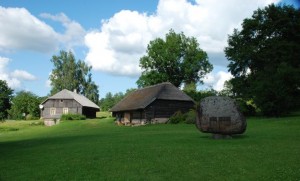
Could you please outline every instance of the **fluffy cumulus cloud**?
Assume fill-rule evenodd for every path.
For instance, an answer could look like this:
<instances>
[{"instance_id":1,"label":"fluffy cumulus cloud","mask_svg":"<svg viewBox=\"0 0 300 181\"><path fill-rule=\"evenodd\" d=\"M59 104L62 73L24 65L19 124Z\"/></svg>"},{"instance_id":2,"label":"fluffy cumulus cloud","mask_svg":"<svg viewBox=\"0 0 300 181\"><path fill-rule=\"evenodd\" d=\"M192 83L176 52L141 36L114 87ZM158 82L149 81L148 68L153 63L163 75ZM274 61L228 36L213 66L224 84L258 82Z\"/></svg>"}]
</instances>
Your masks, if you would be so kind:
<instances>
[{"instance_id":1,"label":"fluffy cumulus cloud","mask_svg":"<svg viewBox=\"0 0 300 181\"><path fill-rule=\"evenodd\" d=\"M46 13L42 13L40 16L43 18L52 20L61 23L65 29L65 32L62 34L57 34L57 36L60 42L63 42L66 48L69 49L73 49L71 48L75 46L82 45L84 42L84 37L86 33L84 29L78 22L71 20L63 13L53 15Z\"/></svg>"},{"instance_id":2,"label":"fluffy cumulus cloud","mask_svg":"<svg viewBox=\"0 0 300 181\"><path fill-rule=\"evenodd\" d=\"M55 31L51 27L34 16L24 8L5 8L0 6L0 25L1 23L0 30L0 50L7 51L19 49L23 49L36 51L43 52L47 52L51 51L55 49L57 45L57 35Z\"/></svg>"},{"instance_id":3,"label":"fluffy cumulus cloud","mask_svg":"<svg viewBox=\"0 0 300 181\"><path fill-rule=\"evenodd\" d=\"M82 45L84 44L84 37L86 33L80 24L76 22L71 20L63 13L55 15L44 13L39 16L47 20L51 20L56 21L61 23L65 30L63 33L59 33L49 25L40 19L30 13L27 9L23 8L6 8L0 6L0 24L3 26L0 26L0 52L12 51L19 50L27 50L39 52L52 52L56 50L60 47L71 49L75 46Z\"/></svg>"},{"instance_id":4,"label":"fluffy cumulus cloud","mask_svg":"<svg viewBox=\"0 0 300 181\"><path fill-rule=\"evenodd\" d=\"M214 0L198 0L194 1L180 0L160 0L158 4L156 12L152 14L148 14L140 12L125 10L119 12L109 19L102 21L102 25L100 29L89 32L85 37L85 43L89 50L85 59L88 63L92 65L94 69L117 75L138 76L142 70L139 67L139 58L143 56L146 52L146 48L149 41L159 37L164 37L167 32L172 28L177 32L183 32L188 36L193 36L198 39L201 48L207 52L212 64L225 67L227 63L224 55L223 50L227 43L227 35L232 33L234 28L239 28L243 19L252 15L253 11L259 8L278 0L228 0L224 1ZM225 74L221 73L217 76L225 76Z\"/></svg>"},{"instance_id":5,"label":"fluffy cumulus cloud","mask_svg":"<svg viewBox=\"0 0 300 181\"><path fill-rule=\"evenodd\" d=\"M31 74L26 71L22 70L15 70L11 72L9 71L7 67L10 61L11 61L9 58L3 57L0 56L0 80L4 80L7 82L8 86L14 89L18 89L22 87L22 83L25 81L33 81L37 79L34 75Z\"/></svg>"},{"instance_id":6,"label":"fluffy cumulus cloud","mask_svg":"<svg viewBox=\"0 0 300 181\"><path fill-rule=\"evenodd\" d=\"M205 76L203 81L205 85L214 89L214 90L221 91L223 88L225 82L233 77L229 72L220 71L216 73L213 73L215 72L210 73Z\"/></svg>"}]
</instances>

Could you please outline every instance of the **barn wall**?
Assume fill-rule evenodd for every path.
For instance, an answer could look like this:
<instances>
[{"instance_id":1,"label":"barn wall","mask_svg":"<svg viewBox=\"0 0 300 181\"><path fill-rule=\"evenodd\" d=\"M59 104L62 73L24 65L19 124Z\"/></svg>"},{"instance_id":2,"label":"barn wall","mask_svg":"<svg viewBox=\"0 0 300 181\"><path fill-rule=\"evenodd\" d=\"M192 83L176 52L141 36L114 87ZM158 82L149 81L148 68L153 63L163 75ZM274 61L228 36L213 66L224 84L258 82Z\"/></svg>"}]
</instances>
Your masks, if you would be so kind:
<instances>
[{"instance_id":1,"label":"barn wall","mask_svg":"<svg viewBox=\"0 0 300 181\"><path fill-rule=\"evenodd\" d=\"M82 114L82 107L77 101L70 99L66 99L56 100L50 99L43 103L43 105L44 107L42 111L42 117L45 118L60 118L60 117L63 113L63 108L68 108L68 113L81 114ZM54 115L50 115L50 112L51 108L56 108L56 114Z\"/></svg>"},{"instance_id":2,"label":"barn wall","mask_svg":"<svg viewBox=\"0 0 300 181\"><path fill-rule=\"evenodd\" d=\"M183 101L161 100L155 100L155 101L144 109L129 111L127 111L113 112L113 116L117 117L117 120L121 121L125 121L124 116L126 113L128 120L128 115L130 115L130 122L136 124L147 122L156 123L165 123L175 112L180 111L183 113L185 113L194 108L194 103L191 101Z\"/></svg>"},{"instance_id":3,"label":"barn wall","mask_svg":"<svg viewBox=\"0 0 300 181\"><path fill-rule=\"evenodd\" d=\"M153 103L146 107L145 112L145 118L148 119L167 118L171 117L175 112L180 111L183 113L185 113L189 111L190 109L194 108L194 103L191 101L183 101L165 100L155 100Z\"/></svg>"}]
</instances>

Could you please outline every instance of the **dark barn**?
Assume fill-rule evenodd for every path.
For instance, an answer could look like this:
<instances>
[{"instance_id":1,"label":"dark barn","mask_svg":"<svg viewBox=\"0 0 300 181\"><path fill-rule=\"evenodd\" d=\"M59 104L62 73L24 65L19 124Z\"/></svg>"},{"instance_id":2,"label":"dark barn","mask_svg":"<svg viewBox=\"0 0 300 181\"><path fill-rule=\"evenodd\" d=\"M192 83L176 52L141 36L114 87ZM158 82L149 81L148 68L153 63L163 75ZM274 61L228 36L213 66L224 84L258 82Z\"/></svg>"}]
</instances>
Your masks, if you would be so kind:
<instances>
[{"instance_id":1,"label":"dark barn","mask_svg":"<svg viewBox=\"0 0 300 181\"><path fill-rule=\"evenodd\" d=\"M68 90L65 89L50 97L43 102L41 104L41 116L45 121L47 120L60 119L61 115L70 113L75 114L80 114L84 115L88 118L95 118L96 116L96 112L99 111L99 106L94 103L84 96Z\"/></svg>"},{"instance_id":2,"label":"dark barn","mask_svg":"<svg viewBox=\"0 0 300 181\"><path fill-rule=\"evenodd\" d=\"M175 112L180 111L183 113L187 112L194 107L194 101L187 95L182 91L170 83L166 82L168 83L163 83L137 90L133 92L123 99L112 108L110 110L117 119L118 120L126 124L128 123L137 124L144 124L145 122L160 123L165 123Z\"/></svg>"}]
</instances>

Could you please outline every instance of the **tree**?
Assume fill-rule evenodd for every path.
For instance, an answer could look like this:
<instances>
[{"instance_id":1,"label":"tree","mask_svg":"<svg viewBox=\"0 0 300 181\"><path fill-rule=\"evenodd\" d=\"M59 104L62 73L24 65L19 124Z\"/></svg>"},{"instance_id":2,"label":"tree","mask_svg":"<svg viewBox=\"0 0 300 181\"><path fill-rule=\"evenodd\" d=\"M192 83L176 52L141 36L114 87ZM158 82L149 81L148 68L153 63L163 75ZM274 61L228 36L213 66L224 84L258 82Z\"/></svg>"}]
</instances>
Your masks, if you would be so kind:
<instances>
[{"instance_id":1,"label":"tree","mask_svg":"<svg viewBox=\"0 0 300 181\"><path fill-rule=\"evenodd\" d=\"M127 89L125 94L121 92L115 93L114 95L110 92L107 93L105 97L100 100L100 106L102 111L108 111L110 109L116 104L120 101L130 93L136 90L136 89L131 88L133 89Z\"/></svg>"},{"instance_id":2,"label":"tree","mask_svg":"<svg viewBox=\"0 0 300 181\"><path fill-rule=\"evenodd\" d=\"M5 120L3 119L7 118L8 114L7 110L9 110L11 106L10 99L11 101L13 90L9 88L6 81L2 80L0 80L0 120Z\"/></svg>"},{"instance_id":3,"label":"tree","mask_svg":"<svg viewBox=\"0 0 300 181\"><path fill-rule=\"evenodd\" d=\"M225 54L229 61L229 70L234 77L231 81L233 88L233 93L247 100L253 99L255 103L265 115L276 116L289 112L292 108L299 107L300 95L300 43L300 10L290 6L277 6L273 4L261 9L255 11L251 18L244 19L241 31L235 29L233 33L228 39L228 45L225 49Z\"/></svg>"},{"instance_id":4,"label":"tree","mask_svg":"<svg viewBox=\"0 0 300 181\"><path fill-rule=\"evenodd\" d=\"M60 51L60 53L58 56L54 55L50 61L54 64L54 68L49 78L50 79L52 88L50 94L52 95L64 89L72 91L76 90L76 92L81 94L85 96L97 104L99 99L99 94L98 87L92 79L91 71L92 67L87 65L81 60L76 61L76 60L72 52Z\"/></svg>"},{"instance_id":5,"label":"tree","mask_svg":"<svg viewBox=\"0 0 300 181\"><path fill-rule=\"evenodd\" d=\"M147 51L147 55L143 56L140 60L140 66L143 70L142 74L138 80L137 83L139 87L143 87L163 82L170 82L179 88L183 84L187 85L199 82L203 83L201 79L208 73L212 70L213 66L209 63L207 53L200 48L196 38L192 37L186 37L183 33L177 34L171 29L168 34L166 34L165 40L158 38L152 41L148 44Z\"/></svg>"},{"instance_id":6,"label":"tree","mask_svg":"<svg viewBox=\"0 0 300 181\"><path fill-rule=\"evenodd\" d=\"M26 118L23 116L27 116L30 115L31 118L35 119L39 118L40 114L39 105L41 103L41 99L33 93L24 91L21 91L17 93L16 96L12 98L12 105L10 110L8 111L11 118L14 119L22 119ZM25 115L22 114L26 113L25 114Z\"/></svg>"}]
</instances>

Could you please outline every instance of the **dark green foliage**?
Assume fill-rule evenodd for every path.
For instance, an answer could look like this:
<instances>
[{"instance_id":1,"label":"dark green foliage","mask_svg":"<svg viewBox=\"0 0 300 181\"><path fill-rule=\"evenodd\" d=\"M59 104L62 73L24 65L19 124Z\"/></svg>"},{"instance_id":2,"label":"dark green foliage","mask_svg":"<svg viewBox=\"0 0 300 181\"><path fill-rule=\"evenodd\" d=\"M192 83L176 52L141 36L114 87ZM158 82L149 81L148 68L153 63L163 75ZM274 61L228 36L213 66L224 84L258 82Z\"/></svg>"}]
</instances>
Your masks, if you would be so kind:
<instances>
[{"instance_id":1,"label":"dark green foliage","mask_svg":"<svg viewBox=\"0 0 300 181\"><path fill-rule=\"evenodd\" d=\"M259 9L255 11L251 18L247 18L243 22L241 31L235 29L233 33L228 39L228 45L225 49L226 56L230 62L229 66L229 70L234 77L230 82L233 87L232 89L235 96L248 100L253 99L254 103L259 107L264 115L277 116L287 113L295 109L299 108L300 96L300 36L300 10L290 6L277 6L273 4L263 9Z\"/></svg>"},{"instance_id":2,"label":"dark green foliage","mask_svg":"<svg viewBox=\"0 0 300 181\"><path fill-rule=\"evenodd\" d=\"M33 93L25 91L20 91L22 92L18 92L15 97L13 97L12 101L12 105L10 110L8 112L10 116L11 119L15 119L18 120L22 119L26 119L26 116L28 116L28 119L35 119L40 117L40 114L39 105L41 101L41 99Z\"/></svg>"},{"instance_id":3,"label":"dark green foliage","mask_svg":"<svg viewBox=\"0 0 300 181\"><path fill-rule=\"evenodd\" d=\"M185 122L185 115L180 111L178 111L173 114L175 115L173 115L169 118L168 123L172 124L176 124Z\"/></svg>"},{"instance_id":4,"label":"dark green foliage","mask_svg":"<svg viewBox=\"0 0 300 181\"><path fill-rule=\"evenodd\" d=\"M256 106L250 101L246 101L242 99L235 99L236 102L239 108L239 110L244 114L242 115L249 116L254 116L260 113L260 110L256 108Z\"/></svg>"},{"instance_id":5,"label":"dark green foliage","mask_svg":"<svg viewBox=\"0 0 300 181\"><path fill-rule=\"evenodd\" d=\"M158 38L152 41L148 44L147 51L147 55L143 56L140 60L140 66L143 70L142 74L138 80L136 84L140 87L144 87L164 82L170 82L177 87L181 86L183 84L189 84L198 82L202 83L201 79L208 73L212 70L213 66L209 63L207 53L200 48L196 38L192 37L186 37L183 33L177 34L171 29L168 34L166 34L165 40Z\"/></svg>"},{"instance_id":6,"label":"dark green foliage","mask_svg":"<svg viewBox=\"0 0 300 181\"><path fill-rule=\"evenodd\" d=\"M195 124L196 122L196 118L197 114L195 110L193 109L192 108L189 112L185 113L185 123L188 124Z\"/></svg>"},{"instance_id":7,"label":"dark green foliage","mask_svg":"<svg viewBox=\"0 0 300 181\"><path fill-rule=\"evenodd\" d=\"M60 120L64 121L65 120L84 120L87 118L83 115L79 114L64 114L62 115Z\"/></svg>"},{"instance_id":8,"label":"dark green foliage","mask_svg":"<svg viewBox=\"0 0 300 181\"><path fill-rule=\"evenodd\" d=\"M54 66L54 68L49 78L50 79L52 88L50 94L53 95L61 90L66 89L72 91L76 90L78 94L79 93L85 96L92 101L97 104L99 100L99 94L98 87L92 79L91 71L92 67L84 63L86 62L79 60L77 62L72 52L60 51L60 54L58 56L54 55L51 60Z\"/></svg>"},{"instance_id":9,"label":"dark green foliage","mask_svg":"<svg viewBox=\"0 0 300 181\"><path fill-rule=\"evenodd\" d=\"M180 111L175 112L174 115L172 115L169 119L167 123L172 124L184 123L189 124L195 124L196 118L196 111L192 109L191 110L185 113L183 113Z\"/></svg>"},{"instance_id":10,"label":"dark green foliage","mask_svg":"<svg viewBox=\"0 0 300 181\"><path fill-rule=\"evenodd\" d=\"M203 90L199 91L189 90L188 91L184 90L184 92L188 95L196 102L200 102L201 100L202 99L206 97L212 96L216 96L218 93L218 92L212 89L210 90Z\"/></svg>"},{"instance_id":11,"label":"dark green foliage","mask_svg":"<svg viewBox=\"0 0 300 181\"><path fill-rule=\"evenodd\" d=\"M13 90L9 88L6 81L2 80L0 80L0 121L1 121L7 118L8 114L7 110L8 111L10 109L11 105L10 101L12 97Z\"/></svg>"}]
</instances>

